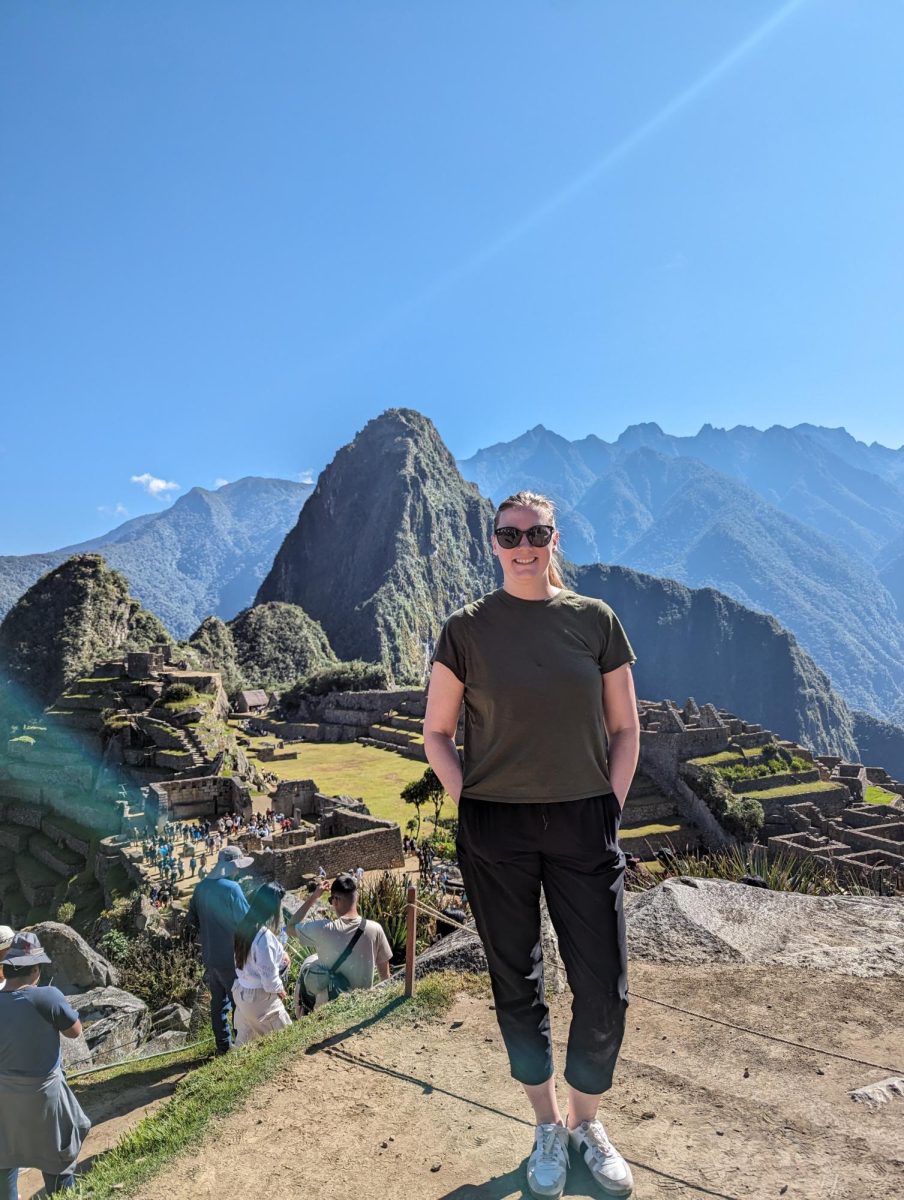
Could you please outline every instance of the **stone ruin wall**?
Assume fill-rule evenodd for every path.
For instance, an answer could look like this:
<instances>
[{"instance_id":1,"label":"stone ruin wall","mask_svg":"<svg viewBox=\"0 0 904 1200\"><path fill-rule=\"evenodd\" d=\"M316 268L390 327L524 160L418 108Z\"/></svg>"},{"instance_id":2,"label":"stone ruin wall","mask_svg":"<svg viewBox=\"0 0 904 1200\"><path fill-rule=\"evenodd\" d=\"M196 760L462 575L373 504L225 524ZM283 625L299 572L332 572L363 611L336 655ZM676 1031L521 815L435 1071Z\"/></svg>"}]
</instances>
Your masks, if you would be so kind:
<instances>
[{"instance_id":1,"label":"stone ruin wall","mask_svg":"<svg viewBox=\"0 0 904 1200\"><path fill-rule=\"evenodd\" d=\"M194 778L174 780L150 785L146 808L148 819L159 827L167 821L224 816L231 813L250 814L252 806L250 790L231 776L203 776Z\"/></svg>"},{"instance_id":2,"label":"stone ruin wall","mask_svg":"<svg viewBox=\"0 0 904 1200\"><path fill-rule=\"evenodd\" d=\"M254 853L254 871L279 883L287 889L298 888L315 875L321 865L329 876L361 866L366 870L379 870L404 866L401 841L401 831L396 823L368 818L369 827L360 832L345 833L332 837L319 838L302 846L270 849ZM336 827L341 827L345 823L337 822ZM352 818L358 814L347 814Z\"/></svg>"}]
</instances>

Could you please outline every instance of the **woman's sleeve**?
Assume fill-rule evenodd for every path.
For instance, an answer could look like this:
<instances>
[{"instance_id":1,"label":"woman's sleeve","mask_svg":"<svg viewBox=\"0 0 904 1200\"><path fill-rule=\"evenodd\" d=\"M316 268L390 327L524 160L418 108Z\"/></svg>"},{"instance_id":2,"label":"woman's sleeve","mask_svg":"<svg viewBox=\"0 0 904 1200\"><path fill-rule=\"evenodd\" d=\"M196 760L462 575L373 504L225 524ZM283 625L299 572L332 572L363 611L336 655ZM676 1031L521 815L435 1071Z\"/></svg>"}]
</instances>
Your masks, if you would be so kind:
<instances>
[{"instance_id":1,"label":"woman's sleeve","mask_svg":"<svg viewBox=\"0 0 904 1200\"><path fill-rule=\"evenodd\" d=\"M625 632L617 616L608 606L604 606L601 613L602 636L600 653L598 661L601 673L605 674L627 664L636 663L636 656Z\"/></svg>"},{"instance_id":2,"label":"woman's sleeve","mask_svg":"<svg viewBox=\"0 0 904 1200\"><path fill-rule=\"evenodd\" d=\"M440 633L432 658L432 662L438 662L449 669L462 683L466 683L466 655L460 616L456 614L448 619Z\"/></svg>"}]
</instances>

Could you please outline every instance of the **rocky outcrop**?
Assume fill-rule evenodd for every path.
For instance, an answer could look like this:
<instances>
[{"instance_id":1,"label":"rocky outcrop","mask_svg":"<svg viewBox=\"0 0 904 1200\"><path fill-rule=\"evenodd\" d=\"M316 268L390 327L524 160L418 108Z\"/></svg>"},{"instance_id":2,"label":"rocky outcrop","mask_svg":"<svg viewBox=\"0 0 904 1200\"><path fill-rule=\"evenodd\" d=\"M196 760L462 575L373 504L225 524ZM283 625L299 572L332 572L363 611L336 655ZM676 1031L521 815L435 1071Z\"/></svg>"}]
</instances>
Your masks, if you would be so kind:
<instances>
[{"instance_id":1,"label":"rocky outcrop","mask_svg":"<svg viewBox=\"0 0 904 1200\"><path fill-rule=\"evenodd\" d=\"M96 951L73 929L67 925L46 920L32 928L51 960L51 966L45 970L48 980L52 977L54 985L67 994L107 987L117 988L119 981L119 973L113 965Z\"/></svg>"},{"instance_id":2,"label":"rocky outcrop","mask_svg":"<svg viewBox=\"0 0 904 1200\"><path fill-rule=\"evenodd\" d=\"M802 967L864 977L891 975L904 977L904 897L814 896L792 892L781 892L720 880L683 877L669 880L645 892L628 894L626 903L629 956L658 962L694 965L731 962Z\"/></svg>"},{"instance_id":3,"label":"rocky outcrop","mask_svg":"<svg viewBox=\"0 0 904 1200\"><path fill-rule=\"evenodd\" d=\"M151 1034L151 1018L145 1003L135 996L116 987L108 986L69 996L70 1002L78 1012L83 1029L82 1037L73 1043L64 1058L65 1067L72 1070L104 1065L140 1055Z\"/></svg>"},{"instance_id":4,"label":"rocky outcrop","mask_svg":"<svg viewBox=\"0 0 904 1200\"><path fill-rule=\"evenodd\" d=\"M422 678L430 647L448 613L494 587L495 571L489 542L492 508L473 485L465 482L430 420L410 409L390 409L368 424L322 473L293 530L287 535L255 602L284 601L299 605L323 626L336 653L343 658L386 663L398 677Z\"/></svg>"}]
</instances>

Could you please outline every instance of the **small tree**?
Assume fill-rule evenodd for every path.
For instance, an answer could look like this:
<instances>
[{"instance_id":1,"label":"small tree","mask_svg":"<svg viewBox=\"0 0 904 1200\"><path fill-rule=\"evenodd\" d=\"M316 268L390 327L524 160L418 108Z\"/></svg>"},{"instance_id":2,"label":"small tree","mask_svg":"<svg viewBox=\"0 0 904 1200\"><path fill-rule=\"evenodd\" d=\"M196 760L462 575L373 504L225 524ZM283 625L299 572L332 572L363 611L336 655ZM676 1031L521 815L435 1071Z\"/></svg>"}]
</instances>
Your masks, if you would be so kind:
<instances>
[{"instance_id":1,"label":"small tree","mask_svg":"<svg viewBox=\"0 0 904 1200\"><path fill-rule=\"evenodd\" d=\"M411 782L401 793L402 797L406 802L414 805L417 812L418 822L416 838L419 834L421 818L421 806L425 805L432 806L434 834L437 830L445 795L445 791L443 785L436 775L432 768L428 767L420 779Z\"/></svg>"}]
</instances>

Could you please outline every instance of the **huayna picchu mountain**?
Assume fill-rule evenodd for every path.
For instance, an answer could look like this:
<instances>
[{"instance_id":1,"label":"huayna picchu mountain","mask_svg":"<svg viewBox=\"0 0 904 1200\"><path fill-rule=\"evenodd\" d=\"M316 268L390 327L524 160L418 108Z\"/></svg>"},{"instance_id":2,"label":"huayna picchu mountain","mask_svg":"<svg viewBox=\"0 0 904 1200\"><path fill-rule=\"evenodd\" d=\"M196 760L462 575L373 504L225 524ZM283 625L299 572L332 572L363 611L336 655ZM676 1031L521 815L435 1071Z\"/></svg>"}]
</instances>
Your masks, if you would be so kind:
<instances>
[{"instance_id":1,"label":"huayna picchu mountain","mask_svg":"<svg viewBox=\"0 0 904 1200\"><path fill-rule=\"evenodd\" d=\"M130 594L127 581L97 554L75 555L40 579L19 599L0 624L0 685L18 685L35 704L49 704L75 679L88 672L96 661L119 656L130 650L147 650L156 643L173 641L163 624Z\"/></svg>"},{"instance_id":2,"label":"huayna picchu mountain","mask_svg":"<svg viewBox=\"0 0 904 1200\"><path fill-rule=\"evenodd\" d=\"M256 604L277 600L299 605L324 628L336 653L343 658L385 663L398 679L421 679L434 640L447 613L495 586L495 563L489 541L493 514L490 504L462 476L430 420L411 409L391 409L369 422L351 443L342 448L321 475L294 528L286 538L257 596Z\"/></svg>"}]
</instances>

